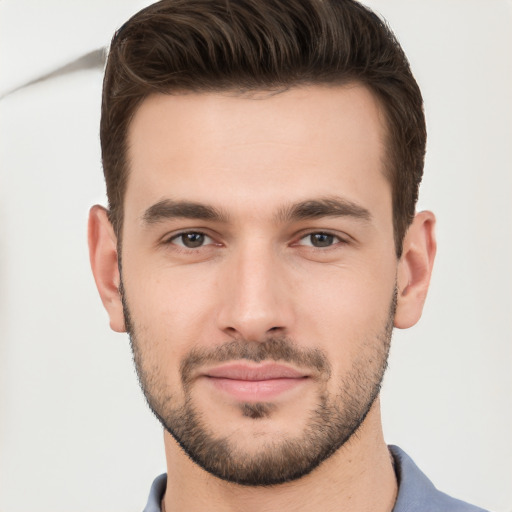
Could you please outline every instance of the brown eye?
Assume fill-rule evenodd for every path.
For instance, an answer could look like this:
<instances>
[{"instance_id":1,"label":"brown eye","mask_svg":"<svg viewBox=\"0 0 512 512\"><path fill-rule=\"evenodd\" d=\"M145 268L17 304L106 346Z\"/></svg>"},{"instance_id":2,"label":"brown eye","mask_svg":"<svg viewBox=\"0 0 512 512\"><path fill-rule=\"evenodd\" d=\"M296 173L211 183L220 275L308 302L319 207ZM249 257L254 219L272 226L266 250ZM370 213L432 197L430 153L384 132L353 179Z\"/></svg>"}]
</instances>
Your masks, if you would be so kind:
<instances>
[{"instance_id":1,"label":"brown eye","mask_svg":"<svg viewBox=\"0 0 512 512\"><path fill-rule=\"evenodd\" d=\"M337 244L342 241L338 236L329 233L323 232L315 232L309 234L305 236L299 241L299 245L312 247L317 248L327 248L333 245Z\"/></svg>"},{"instance_id":2,"label":"brown eye","mask_svg":"<svg viewBox=\"0 0 512 512\"><path fill-rule=\"evenodd\" d=\"M187 233L182 233L173 238L171 242L179 246L191 249L202 247L204 245L212 242L211 238L200 232L185 232Z\"/></svg>"},{"instance_id":3,"label":"brown eye","mask_svg":"<svg viewBox=\"0 0 512 512\"><path fill-rule=\"evenodd\" d=\"M335 236L325 233L314 233L309 236L312 246L317 247L327 247L332 245L335 241Z\"/></svg>"}]
</instances>

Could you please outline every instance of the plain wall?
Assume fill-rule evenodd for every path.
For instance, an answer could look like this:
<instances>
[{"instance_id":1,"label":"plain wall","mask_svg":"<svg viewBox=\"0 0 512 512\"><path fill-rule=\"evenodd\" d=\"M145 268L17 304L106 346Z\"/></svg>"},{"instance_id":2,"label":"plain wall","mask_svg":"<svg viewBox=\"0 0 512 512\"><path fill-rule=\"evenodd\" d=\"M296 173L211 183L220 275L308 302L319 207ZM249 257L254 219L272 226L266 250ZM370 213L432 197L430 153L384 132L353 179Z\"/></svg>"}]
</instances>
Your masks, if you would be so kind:
<instances>
[{"instance_id":1,"label":"plain wall","mask_svg":"<svg viewBox=\"0 0 512 512\"><path fill-rule=\"evenodd\" d=\"M152 479L165 469L161 428L145 405L133 370L127 336L111 333L90 272L86 242L86 223L89 206L105 202L98 133L102 73L100 68L68 73L28 86L21 86L96 48L107 46L114 29L145 2L45 2L5 0L0 5L0 172L0 512L64 512L135 511L143 509ZM426 167L419 208L434 210L438 219L438 253L430 294L421 322L411 330L395 332L391 358L382 396L386 440L404 448L442 491L498 512L512 511L512 268L512 2L503 0L375 0L369 3L388 20L406 51L424 95L429 133Z\"/></svg>"}]
</instances>

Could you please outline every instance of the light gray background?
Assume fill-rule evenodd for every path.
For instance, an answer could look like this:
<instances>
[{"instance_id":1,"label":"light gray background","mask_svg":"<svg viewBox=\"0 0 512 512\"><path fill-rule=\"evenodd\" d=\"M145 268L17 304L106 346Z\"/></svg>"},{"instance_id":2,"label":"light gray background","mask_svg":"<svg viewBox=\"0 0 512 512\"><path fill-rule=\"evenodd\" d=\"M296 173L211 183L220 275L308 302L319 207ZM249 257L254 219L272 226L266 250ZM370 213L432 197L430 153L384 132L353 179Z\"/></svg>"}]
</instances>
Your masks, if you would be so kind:
<instances>
[{"instance_id":1,"label":"light gray background","mask_svg":"<svg viewBox=\"0 0 512 512\"><path fill-rule=\"evenodd\" d=\"M87 209L95 202L105 203L98 138L101 80L100 68L56 73L46 80L22 86L108 44L114 29L148 1L74 1L0 0L0 410L0 512L61 512L137 511L143 508L152 478L165 469L161 429L144 404L135 377L126 336L111 333L90 273L86 244ZM437 213L439 250L430 293L422 321L411 330L396 332L383 394L384 421L387 440L406 449L440 489L498 512L512 512L512 296L512 204L512 2L505 0L375 0L368 3L385 16L402 42L424 94L429 132L428 154L420 205ZM95 64L94 56L78 61L78 67Z\"/></svg>"}]
</instances>

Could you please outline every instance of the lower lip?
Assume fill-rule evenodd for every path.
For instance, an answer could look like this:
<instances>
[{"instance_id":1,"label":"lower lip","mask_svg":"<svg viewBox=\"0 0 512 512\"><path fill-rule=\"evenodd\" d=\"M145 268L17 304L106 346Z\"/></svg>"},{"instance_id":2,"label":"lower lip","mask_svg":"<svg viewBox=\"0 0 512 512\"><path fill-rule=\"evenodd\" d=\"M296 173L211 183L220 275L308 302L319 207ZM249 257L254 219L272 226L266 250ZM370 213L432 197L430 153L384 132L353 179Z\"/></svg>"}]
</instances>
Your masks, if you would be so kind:
<instances>
[{"instance_id":1,"label":"lower lip","mask_svg":"<svg viewBox=\"0 0 512 512\"><path fill-rule=\"evenodd\" d=\"M250 380L241 380L213 377L207 377L213 386L222 391L227 393L236 399L242 401L267 401L276 397L285 392L293 389L303 384L308 378L282 378L252 381Z\"/></svg>"}]
</instances>

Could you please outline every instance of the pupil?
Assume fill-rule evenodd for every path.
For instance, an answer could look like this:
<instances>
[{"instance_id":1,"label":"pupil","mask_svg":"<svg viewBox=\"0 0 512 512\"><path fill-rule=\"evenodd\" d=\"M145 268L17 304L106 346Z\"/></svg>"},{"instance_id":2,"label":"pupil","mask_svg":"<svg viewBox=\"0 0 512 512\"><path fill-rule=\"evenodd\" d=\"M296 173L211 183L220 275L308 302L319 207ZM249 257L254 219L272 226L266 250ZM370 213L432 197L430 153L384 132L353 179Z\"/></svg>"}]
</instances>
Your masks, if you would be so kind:
<instances>
[{"instance_id":1,"label":"pupil","mask_svg":"<svg viewBox=\"0 0 512 512\"><path fill-rule=\"evenodd\" d=\"M200 233L189 233L182 235L182 240L185 246L189 248L193 248L201 246L204 242L204 235Z\"/></svg>"},{"instance_id":2,"label":"pupil","mask_svg":"<svg viewBox=\"0 0 512 512\"><path fill-rule=\"evenodd\" d=\"M316 247L326 247L332 245L334 237L331 235L323 233L318 233L311 235L311 240L312 244Z\"/></svg>"}]
</instances>

